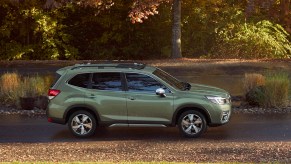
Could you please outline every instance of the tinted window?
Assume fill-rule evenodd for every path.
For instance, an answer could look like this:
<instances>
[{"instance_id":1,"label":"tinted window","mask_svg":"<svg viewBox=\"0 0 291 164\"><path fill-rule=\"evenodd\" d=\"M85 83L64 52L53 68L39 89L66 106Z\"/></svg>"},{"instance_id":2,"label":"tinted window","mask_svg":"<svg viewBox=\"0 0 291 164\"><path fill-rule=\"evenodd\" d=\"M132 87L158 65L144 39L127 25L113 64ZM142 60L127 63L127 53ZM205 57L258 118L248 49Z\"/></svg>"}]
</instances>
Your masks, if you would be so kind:
<instances>
[{"instance_id":1,"label":"tinted window","mask_svg":"<svg viewBox=\"0 0 291 164\"><path fill-rule=\"evenodd\" d=\"M150 92L155 93L156 89L161 88L165 88L163 85L154 79L146 75L139 74L133 73L130 73L126 74L126 76L127 81L128 91L137 92Z\"/></svg>"},{"instance_id":2,"label":"tinted window","mask_svg":"<svg viewBox=\"0 0 291 164\"><path fill-rule=\"evenodd\" d=\"M122 91L122 86L121 82L120 73L94 73L93 75L92 84L92 88L94 89L103 90L118 91Z\"/></svg>"},{"instance_id":3,"label":"tinted window","mask_svg":"<svg viewBox=\"0 0 291 164\"><path fill-rule=\"evenodd\" d=\"M90 74L88 73L84 74L79 74L72 78L68 83L69 84L80 87L85 88L87 88L88 87Z\"/></svg>"},{"instance_id":4,"label":"tinted window","mask_svg":"<svg viewBox=\"0 0 291 164\"><path fill-rule=\"evenodd\" d=\"M175 78L167 73L159 69L156 70L152 73L157 76L161 79L175 88L180 90L184 90L184 86L183 82L180 81Z\"/></svg>"}]
</instances>

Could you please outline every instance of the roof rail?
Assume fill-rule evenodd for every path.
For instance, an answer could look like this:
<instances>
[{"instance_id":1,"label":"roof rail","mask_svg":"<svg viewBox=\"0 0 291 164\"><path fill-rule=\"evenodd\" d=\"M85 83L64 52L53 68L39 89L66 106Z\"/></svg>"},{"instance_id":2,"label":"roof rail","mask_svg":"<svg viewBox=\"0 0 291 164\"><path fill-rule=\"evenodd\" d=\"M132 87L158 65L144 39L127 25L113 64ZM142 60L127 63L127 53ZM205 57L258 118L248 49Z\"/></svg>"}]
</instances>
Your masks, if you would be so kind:
<instances>
[{"instance_id":1,"label":"roof rail","mask_svg":"<svg viewBox=\"0 0 291 164\"><path fill-rule=\"evenodd\" d=\"M70 69L73 70L83 68L90 68L97 67L99 69L104 69L106 67L119 68L123 68L136 69L140 70L145 68L146 64L138 63L121 63L117 64L119 63L107 64L108 63L104 64L92 64L88 63L86 64L77 64L73 67Z\"/></svg>"},{"instance_id":2,"label":"roof rail","mask_svg":"<svg viewBox=\"0 0 291 164\"><path fill-rule=\"evenodd\" d=\"M137 70L144 69L146 65L147 64L140 63L120 63L122 64L118 64L116 68L126 68L139 69Z\"/></svg>"}]
</instances>

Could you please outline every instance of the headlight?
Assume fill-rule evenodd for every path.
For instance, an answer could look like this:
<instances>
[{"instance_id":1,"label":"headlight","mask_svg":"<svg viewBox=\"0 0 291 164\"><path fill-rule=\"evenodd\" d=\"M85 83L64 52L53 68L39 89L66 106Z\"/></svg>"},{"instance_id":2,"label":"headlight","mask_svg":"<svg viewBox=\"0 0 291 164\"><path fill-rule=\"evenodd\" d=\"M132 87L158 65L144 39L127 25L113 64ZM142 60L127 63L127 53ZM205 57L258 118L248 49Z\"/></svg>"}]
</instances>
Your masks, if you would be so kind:
<instances>
[{"instance_id":1,"label":"headlight","mask_svg":"<svg viewBox=\"0 0 291 164\"><path fill-rule=\"evenodd\" d=\"M223 105L230 102L229 98L226 98L214 96L206 96L207 99L216 104Z\"/></svg>"}]
</instances>

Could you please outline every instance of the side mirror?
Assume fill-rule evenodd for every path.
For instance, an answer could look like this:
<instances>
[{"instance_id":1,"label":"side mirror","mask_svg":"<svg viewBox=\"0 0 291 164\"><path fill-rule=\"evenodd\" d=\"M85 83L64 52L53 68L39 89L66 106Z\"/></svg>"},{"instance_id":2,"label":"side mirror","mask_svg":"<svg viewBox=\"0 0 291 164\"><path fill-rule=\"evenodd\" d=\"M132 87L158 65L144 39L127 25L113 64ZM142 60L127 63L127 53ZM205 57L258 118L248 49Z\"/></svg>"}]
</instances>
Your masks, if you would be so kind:
<instances>
[{"instance_id":1,"label":"side mirror","mask_svg":"<svg viewBox=\"0 0 291 164\"><path fill-rule=\"evenodd\" d=\"M165 90L162 88L158 88L156 91L156 95L158 95L162 97L166 97Z\"/></svg>"}]
</instances>

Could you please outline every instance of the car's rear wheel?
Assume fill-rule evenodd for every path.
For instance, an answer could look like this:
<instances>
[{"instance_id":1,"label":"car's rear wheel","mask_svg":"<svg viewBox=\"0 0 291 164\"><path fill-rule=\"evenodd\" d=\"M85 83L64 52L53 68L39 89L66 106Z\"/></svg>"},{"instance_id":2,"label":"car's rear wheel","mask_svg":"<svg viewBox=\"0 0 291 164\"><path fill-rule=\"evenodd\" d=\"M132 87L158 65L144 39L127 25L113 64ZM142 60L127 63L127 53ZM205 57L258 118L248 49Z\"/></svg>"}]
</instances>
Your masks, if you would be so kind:
<instances>
[{"instance_id":1,"label":"car's rear wheel","mask_svg":"<svg viewBox=\"0 0 291 164\"><path fill-rule=\"evenodd\" d=\"M206 120L203 114L198 111L193 110L189 110L181 114L178 121L178 126L181 134L186 137L193 138L199 137L202 133L206 130L207 126Z\"/></svg>"},{"instance_id":2,"label":"car's rear wheel","mask_svg":"<svg viewBox=\"0 0 291 164\"><path fill-rule=\"evenodd\" d=\"M83 138L91 136L95 133L97 125L97 123L95 117L90 113L86 111L80 110L81 111L74 112L70 117L68 122L68 126L70 130L75 136Z\"/></svg>"}]
</instances>

